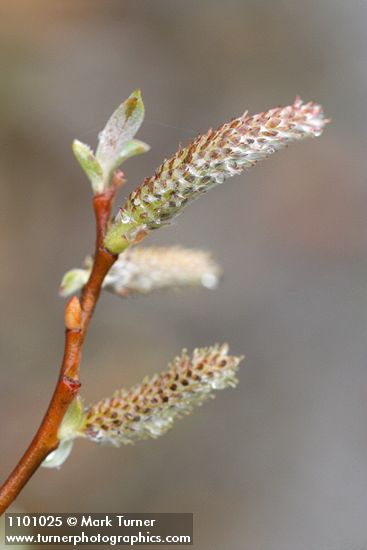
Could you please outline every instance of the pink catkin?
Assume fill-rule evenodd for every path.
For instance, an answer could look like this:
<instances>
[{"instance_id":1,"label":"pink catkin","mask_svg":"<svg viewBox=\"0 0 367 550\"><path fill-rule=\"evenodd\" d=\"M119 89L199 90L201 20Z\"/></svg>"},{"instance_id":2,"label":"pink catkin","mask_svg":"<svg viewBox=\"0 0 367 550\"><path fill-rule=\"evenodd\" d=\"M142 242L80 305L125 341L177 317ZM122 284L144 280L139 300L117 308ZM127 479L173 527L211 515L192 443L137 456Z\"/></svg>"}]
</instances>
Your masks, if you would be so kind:
<instances>
[{"instance_id":1,"label":"pink catkin","mask_svg":"<svg viewBox=\"0 0 367 550\"><path fill-rule=\"evenodd\" d=\"M174 420L191 413L194 407L201 404L213 395L213 391L237 385L236 372L242 358L228 355L228 346L224 344L210 347L195 349L191 357L185 351L173 361L168 370L154 376L150 378L146 377L143 382L127 390L119 390L110 398L105 399L90 407L86 412L84 422L79 435L98 442L112 444L118 446L122 444L130 444L140 440L159 437L172 427Z\"/></svg>"}]
</instances>

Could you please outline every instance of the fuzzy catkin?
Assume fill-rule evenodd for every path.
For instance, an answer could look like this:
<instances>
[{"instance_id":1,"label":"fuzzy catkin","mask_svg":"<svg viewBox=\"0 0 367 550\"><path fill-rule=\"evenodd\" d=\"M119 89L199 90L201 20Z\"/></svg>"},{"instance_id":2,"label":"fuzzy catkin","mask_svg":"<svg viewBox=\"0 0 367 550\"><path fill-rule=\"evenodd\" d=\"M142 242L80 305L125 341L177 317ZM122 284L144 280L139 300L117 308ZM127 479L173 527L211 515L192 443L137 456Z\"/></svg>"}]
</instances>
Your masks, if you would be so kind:
<instances>
[{"instance_id":1,"label":"fuzzy catkin","mask_svg":"<svg viewBox=\"0 0 367 550\"><path fill-rule=\"evenodd\" d=\"M135 386L128 390L119 390L110 398L104 399L88 409L79 435L96 442L109 443L118 446L122 444L132 444L139 440L158 437L171 428L174 420L191 413L194 407L201 404L213 395L213 391L237 385L236 372L242 358L228 355L228 346L224 344L205 348L195 349L191 358L185 351L173 361L168 370L151 378L146 377L141 384Z\"/></svg>"},{"instance_id":2,"label":"fuzzy catkin","mask_svg":"<svg viewBox=\"0 0 367 550\"><path fill-rule=\"evenodd\" d=\"M200 135L186 147L178 150L172 158L164 161L152 177L147 178L136 190L131 193L125 204L120 210L106 236L105 245L112 253L119 253L132 243L139 242L149 232L166 224L186 206L200 195L232 176L238 174L291 143L308 137L319 136L327 121L320 106L312 102L304 103L297 97L292 105L273 109L253 116L243 115L221 126L214 132L211 128L205 135Z\"/></svg>"},{"instance_id":3,"label":"fuzzy catkin","mask_svg":"<svg viewBox=\"0 0 367 550\"><path fill-rule=\"evenodd\" d=\"M176 246L174 247L134 247L125 251L118 259L107 275L103 287L108 290L123 296L131 294L143 294L158 290L203 286L207 288L214 288L218 283L221 269L208 252Z\"/></svg>"},{"instance_id":4,"label":"fuzzy catkin","mask_svg":"<svg viewBox=\"0 0 367 550\"><path fill-rule=\"evenodd\" d=\"M180 246L162 247L139 247L130 247L120 255L105 278L102 287L107 290L123 297L133 294L146 294L157 290L182 289L189 287L204 287L210 289L217 287L222 271L209 252L203 250L186 248ZM92 257L86 257L84 269L72 269L63 276L59 291L60 295L66 297L80 290L87 282L90 275L93 262Z\"/></svg>"}]
</instances>

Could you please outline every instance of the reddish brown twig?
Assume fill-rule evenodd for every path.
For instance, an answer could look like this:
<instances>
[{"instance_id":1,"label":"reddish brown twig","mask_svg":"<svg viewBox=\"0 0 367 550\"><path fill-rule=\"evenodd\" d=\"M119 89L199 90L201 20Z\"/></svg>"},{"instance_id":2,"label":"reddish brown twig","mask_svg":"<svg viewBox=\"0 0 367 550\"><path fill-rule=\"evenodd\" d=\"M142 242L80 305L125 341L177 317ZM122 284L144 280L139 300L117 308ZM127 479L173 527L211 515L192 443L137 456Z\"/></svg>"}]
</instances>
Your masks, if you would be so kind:
<instances>
[{"instance_id":1,"label":"reddish brown twig","mask_svg":"<svg viewBox=\"0 0 367 550\"><path fill-rule=\"evenodd\" d=\"M66 330L64 356L57 384L52 398L46 413L38 430L30 445L18 464L0 489L0 516L4 513L48 455L59 446L58 431L66 411L80 389L79 370L81 355L81 350L91 317L98 299L104 278L115 261L117 257L104 248L103 243L104 237L109 220L112 205L116 190L122 181L121 172L115 176L112 186L104 192L94 197L93 204L96 218L97 232L96 248L93 267L89 280L84 288L80 303L76 296L69 301L65 310L65 322Z\"/></svg>"}]
</instances>

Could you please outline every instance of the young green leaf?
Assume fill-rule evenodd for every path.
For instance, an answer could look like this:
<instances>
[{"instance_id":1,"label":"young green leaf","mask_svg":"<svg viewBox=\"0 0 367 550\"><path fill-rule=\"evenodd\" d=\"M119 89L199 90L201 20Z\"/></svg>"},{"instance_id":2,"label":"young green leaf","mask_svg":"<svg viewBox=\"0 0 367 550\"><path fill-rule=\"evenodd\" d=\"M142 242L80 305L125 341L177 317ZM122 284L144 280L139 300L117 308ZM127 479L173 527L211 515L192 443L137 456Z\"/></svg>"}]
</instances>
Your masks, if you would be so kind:
<instances>
[{"instance_id":1,"label":"young green leaf","mask_svg":"<svg viewBox=\"0 0 367 550\"><path fill-rule=\"evenodd\" d=\"M122 149L118 157L117 156L116 164L115 168L119 166L123 163L128 159L135 156L142 154L150 150L150 146L141 140L133 139L126 144Z\"/></svg>"},{"instance_id":2,"label":"young green leaf","mask_svg":"<svg viewBox=\"0 0 367 550\"><path fill-rule=\"evenodd\" d=\"M74 440L64 440L66 441L61 441L57 449L50 453L42 463L42 467L47 468L55 468L59 469L67 459L71 453L74 444Z\"/></svg>"},{"instance_id":3,"label":"young green leaf","mask_svg":"<svg viewBox=\"0 0 367 550\"><path fill-rule=\"evenodd\" d=\"M99 136L99 141L96 153L96 157L103 169L105 178L109 178L111 172L121 164L123 157L127 158L133 155L124 153L125 148L135 135L143 122L144 114L144 105L142 100L140 91L136 90L115 111L110 118ZM140 147L139 153L146 150L145 145ZM131 150L135 146L130 146Z\"/></svg>"},{"instance_id":4,"label":"young green leaf","mask_svg":"<svg viewBox=\"0 0 367 550\"><path fill-rule=\"evenodd\" d=\"M104 187L103 178L103 172L102 168L100 164L96 158L91 148L87 145L76 139L72 145L72 149L77 160L91 182L94 193L98 193L102 191Z\"/></svg>"},{"instance_id":5,"label":"young green leaf","mask_svg":"<svg viewBox=\"0 0 367 550\"><path fill-rule=\"evenodd\" d=\"M84 416L84 407L81 399L78 395L74 400L69 407L63 419L58 431L58 439L61 441L74 439L79 430L79 429L83 422Z\"/></svg>"},{"instance_id":6,"label":"young green leaf","mask_svg":"<svg viewBox=\"0 0 367 550\"><path fill-rule=\"evenodd\" d=\"M66 297L79 291L85 285L88 280L90 273L90 269L73 269L67 272L66 272L62 279L61 284L59 290L59 294L64 297Z\"/></svg>"},{"instance_id":7,"label":"young green leaf","mask_svg":"<svg viewBox=\"0 0 367 550\"><path fill-rule=\"evenodd\" d=\"M84 420L84 406L79 396L70 405L66 413L58 431L58 438L60 442L58 448L47 456L45 460L43 461L42 466L46 468L60 468L63 463L67 460L72 450L75 438L79 436L79 431L83 424Z\"/></svg>"}]
</instances>

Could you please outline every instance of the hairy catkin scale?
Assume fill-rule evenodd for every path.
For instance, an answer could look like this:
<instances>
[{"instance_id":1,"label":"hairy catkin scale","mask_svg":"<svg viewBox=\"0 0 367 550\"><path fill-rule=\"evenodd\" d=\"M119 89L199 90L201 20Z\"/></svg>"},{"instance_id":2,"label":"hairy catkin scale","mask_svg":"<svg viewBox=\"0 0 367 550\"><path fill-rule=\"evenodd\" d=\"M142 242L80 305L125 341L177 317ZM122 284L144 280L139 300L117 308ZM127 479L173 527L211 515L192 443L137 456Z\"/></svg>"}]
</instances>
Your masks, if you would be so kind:
<instances>
[{"instance_id":1,"label":"hairy catkin scale","mask_svg":"<svg viewBox=\"0 0 367 550\"><path fill-rule=\"evenodd\" d=\"M84 423L78 434L96 442L108 443L118 446L150 438L155 438L165 433L172 425L174 420L192 412L194 406L199 405L213 395L213 390L217 390L235 386L237 382L235 375L242 357L228 356L228 346L224 344L205 348L195 349L191 358L185 351L173 361L168 370L151 378L146 377L141 384L135 386L130 389L117 391L112 397L99 402L86 411Z\"/></svg>"},{"instance_id":2,"label":"hairy catkin scale","mask_svg":"<svg viewBox=\"0 0 367 550\"><path fill-rule=\"evenodd\" d=\"M216 131L210 130L204 135L200 135L184 149L180 149L172 158L163 162L153 177L147 178L129 197L116 217L107 234L105 242L106 247L114 253L119 253L132 243L138 242L149 232L166 224L181 211L190 202L227 178L238 174L291 143L305 138L320 135L326 123L321 106L311 102L305 104L297 97L292 105L282 108L277 108L252 116L243 115L219 127Z\"/></svg>"},{"instance_id":3,"label":"hairy catkin scale","mask_svg":"<svg viewBox=\"0 0 367 550\"><path fill-rule=\"evenodd\" d=\"M105 279L104 288L122 296L134 293L143 294L158 290L177 288L183 288L191 286L203 286L207 288L213 288L217 285L220 274L220 268L208 252L175 246L176 247L150 247L146 248L134 247L121 254Z\"/></svg>"}]
</instances>

